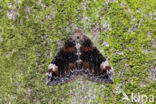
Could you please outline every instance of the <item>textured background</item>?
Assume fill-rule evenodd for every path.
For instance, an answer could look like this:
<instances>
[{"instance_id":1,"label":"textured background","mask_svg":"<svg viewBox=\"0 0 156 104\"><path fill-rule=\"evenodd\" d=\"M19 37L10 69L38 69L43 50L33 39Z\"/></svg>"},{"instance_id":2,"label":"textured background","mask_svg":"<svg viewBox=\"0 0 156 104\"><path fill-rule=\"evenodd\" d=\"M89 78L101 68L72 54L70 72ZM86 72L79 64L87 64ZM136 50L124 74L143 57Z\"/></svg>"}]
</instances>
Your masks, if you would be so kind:
<instances>
[{"instance_id":1,"label":"textured background","mask_svg":"<svg viewBox=\"0 0 156 104\"><path fill-rule=\"evenodd\" d=\"M120 104L131 104L132 102L123 99L123 91L130 99L131 93L150 96L151 95L155 96L156 101L156 25L156 0L44 0L0 0L0 104L33 104L71 104L113 104L111 103ZM89 36L94 43L106 58L108 58L109 62L114 69L114 84L103 84L87 81L79 77L75 81L59 86L53 86L47 87L45 84L45 73L49 64L61 45L68 36L72 34L75 28L80 28L85 35ZM152 103L147 102L147 104L154 104L154 102Z\"/></svg>"}]
</instances>

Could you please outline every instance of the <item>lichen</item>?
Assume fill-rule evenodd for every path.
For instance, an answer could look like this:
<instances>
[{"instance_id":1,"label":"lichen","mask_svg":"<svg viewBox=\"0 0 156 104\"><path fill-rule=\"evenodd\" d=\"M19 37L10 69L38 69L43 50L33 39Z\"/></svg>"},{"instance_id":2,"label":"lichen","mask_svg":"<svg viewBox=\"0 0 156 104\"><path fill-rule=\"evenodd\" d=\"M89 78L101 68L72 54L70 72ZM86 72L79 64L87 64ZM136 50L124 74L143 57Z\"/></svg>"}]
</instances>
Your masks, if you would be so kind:
<instances>
[{"instance_id":1,"label":"lichen","mask_svg":"<svg viewBox=\"0 0 156 104\"><path fill-rule=\"evenodd\" d=\"M81 104L109 104L113 103L118 104L132 103L131 99L128 101L123 99L123 91L130 99L132 92L135 96L137 94L150 96L151 95L156 96L155 70L156 64L155 47L156 49L156 11L155 7L156 1L154 0L76 0L45 0L47 1L40 0L36 1L32 0L2 0L0 4L0 79L0 103L25 104L39 103L44 104L66 104L70 103ZM89 36L98 48L108 60L111 65L114 69L114 84L104 84L83 80L79 78L69 83L59 86L46 86L45 81L45 73L49 64L57 51L57 45L58 41L61 43L71 35L76 28L80 28L85 35ZM153 104L148 101L145 103Z\"/></svg>"}]
</instances>

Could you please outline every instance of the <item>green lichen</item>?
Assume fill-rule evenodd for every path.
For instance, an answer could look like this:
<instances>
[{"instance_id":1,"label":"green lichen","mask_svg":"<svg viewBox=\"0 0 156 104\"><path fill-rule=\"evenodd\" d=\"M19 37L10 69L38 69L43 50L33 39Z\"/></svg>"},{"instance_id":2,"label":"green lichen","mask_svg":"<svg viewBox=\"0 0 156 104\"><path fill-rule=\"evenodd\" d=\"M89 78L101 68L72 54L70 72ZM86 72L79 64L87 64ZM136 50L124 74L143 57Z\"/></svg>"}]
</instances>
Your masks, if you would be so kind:
<instances>
[{"instance_id":1,"label":"green lichen","mask_svg":"<svg viewBox=\"0 0 156 104\"><path fill-rule=\"evenodd\" d=\"M122 91L124 91L129 98L131 98L131 93L150 96L151 95L156 96L155 72L156 68L155 52L156 44L156 13L155 0L45 0L47 1L39 0L0 0L0 103L25 104L61 104L75 103L78 104L110 104L114 103L116 104L135 103L131 101L123 100L123 95ZM114 68L114 84L103 84L89 81L79 78L72 82L59 86L51 86L49 87L45 85L45 74L48 65L58 50L58 40L62 42L70 35L72 34L75 28L80 28L85 35L89 36L103 54ZM154 102L145 102L148 104L154 104Z\"/></svg>"}]
</instances>

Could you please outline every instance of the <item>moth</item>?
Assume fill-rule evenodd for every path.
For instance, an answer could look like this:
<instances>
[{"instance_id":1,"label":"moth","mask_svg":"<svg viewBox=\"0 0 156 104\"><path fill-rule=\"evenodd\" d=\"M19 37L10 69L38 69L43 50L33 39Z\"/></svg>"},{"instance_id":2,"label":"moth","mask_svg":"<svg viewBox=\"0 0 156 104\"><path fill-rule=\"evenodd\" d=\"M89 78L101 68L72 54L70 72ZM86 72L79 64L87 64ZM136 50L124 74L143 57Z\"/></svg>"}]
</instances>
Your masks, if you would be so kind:
<instances>
[{"instance_id":1,"label":"moth","mask_svg":"<svg viewBox=\"0 0 156 104\"><path fill-rule=\"evenodd\" d=\"M104 57L93 43L88 37L84 35L79 31L77 31L67 39L62 47L58 52L54 58L49 65L46 74L46 85L59 85L67 82L70 81L76 77L76 76L81 75L85 77L87 79L93 81L104 83L106 82L113 83L113 69L109 64L105 57Z\"/></svg>"}]
</instances>

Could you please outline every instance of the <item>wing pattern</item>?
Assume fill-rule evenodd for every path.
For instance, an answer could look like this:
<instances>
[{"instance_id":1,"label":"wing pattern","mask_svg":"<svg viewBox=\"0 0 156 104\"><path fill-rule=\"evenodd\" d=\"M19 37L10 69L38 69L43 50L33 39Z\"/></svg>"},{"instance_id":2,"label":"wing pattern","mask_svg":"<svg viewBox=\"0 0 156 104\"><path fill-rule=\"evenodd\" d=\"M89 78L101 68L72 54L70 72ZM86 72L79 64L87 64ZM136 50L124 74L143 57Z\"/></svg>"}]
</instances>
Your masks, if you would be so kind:
<instances>
[{"instance_id":1,"label":"wing pattern","mask_svg":"<svg viewBox=\"0 0 156 104\"><path fill-rule=\"evenodd\" d=\"M52 61L49 65L48 69L46 73L46 84L49 85L55 85L65 83L71 80L76 76L78 75L82 75L88 79L89 80L99 82L103 82L101 83L107 82L112 83L113 81L113 68L111 68L108 62L105 58L93 44L91 40L86 36L81 34L80 32L76 32L75 34L71 36L65 41L64 45L56 55Z\"/></svg>"}]
</instances>

